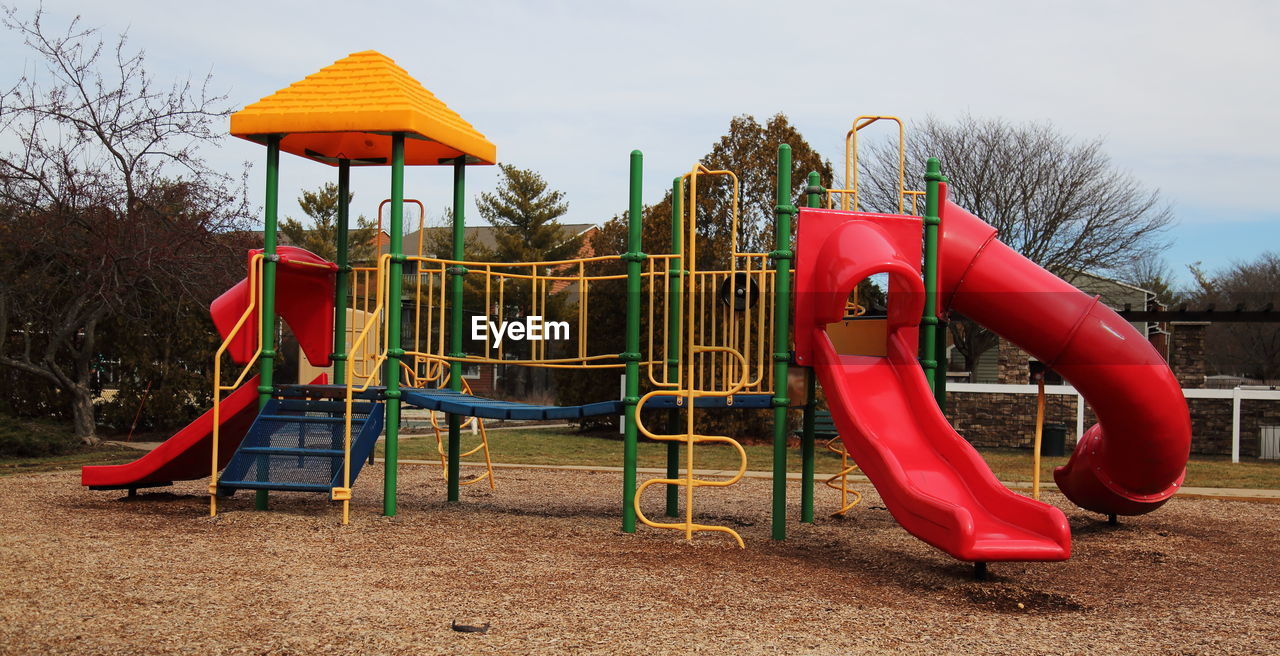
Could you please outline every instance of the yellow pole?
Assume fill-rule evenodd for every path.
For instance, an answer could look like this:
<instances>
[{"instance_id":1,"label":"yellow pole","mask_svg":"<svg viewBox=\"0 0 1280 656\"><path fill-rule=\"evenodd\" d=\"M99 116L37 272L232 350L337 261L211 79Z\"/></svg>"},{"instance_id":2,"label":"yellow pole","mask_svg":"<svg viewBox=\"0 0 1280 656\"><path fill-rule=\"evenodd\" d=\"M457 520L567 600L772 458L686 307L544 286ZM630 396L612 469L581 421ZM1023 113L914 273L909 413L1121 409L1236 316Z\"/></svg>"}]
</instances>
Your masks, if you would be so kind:
<instances>
[{"instance_id":1,"label":"yellow pole","mask_svg":"<svg viewBox=\"0 0 1280 656\"><path fill-rule=\"evenodd\" d=\"M1038 500L1040 496L1041 446L1044 422L1045 400L1045 384L1043 374L1038 374L1037 379L1038 387L1036 424L1035 428L1033 450L1033 498Z\"/></svg>"}]
</instances>

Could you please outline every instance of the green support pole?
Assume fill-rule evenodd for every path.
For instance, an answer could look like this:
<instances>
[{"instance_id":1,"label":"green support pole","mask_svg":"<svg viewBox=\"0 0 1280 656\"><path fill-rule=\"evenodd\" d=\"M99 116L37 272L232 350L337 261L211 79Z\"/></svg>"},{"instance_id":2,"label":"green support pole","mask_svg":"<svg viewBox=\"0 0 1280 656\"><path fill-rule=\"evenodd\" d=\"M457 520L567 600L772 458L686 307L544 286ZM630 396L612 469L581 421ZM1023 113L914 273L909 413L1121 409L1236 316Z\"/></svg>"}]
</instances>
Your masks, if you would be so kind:
<instances>
[{"instance_id":1,"label":"green support pole","mask_svg":"<svg viewBox=\"0 0 1280 656\"><path fill-rule=\"evenodd\" d=\"M801 447L802 451L802 469L801 522L814 523L815 434L816 390L816 379L812 368L806 368L806 399L804 407ZM810 208L820 208L823 191L819 174L811 171L807 176L806 205Z\"/></svg>"},{"instance_id":2,"label":"green support pole","mask_svg":"<svg viewBox=\"0 0 1280 656\"><path fill-rule=\"evenodd\" d=\"M331 358L334 364L334 384L345 384L347 361L347 312L351 270L349 262L349 187L350 161L342 158L339 162L336 250L336 263L338 267L335 290L334 349Z\"/></svg>"},{"instance_id":3,"label":"green support pole","mask_svg":"<svg viewBox=\"0 0 1280 656\"><path fill-rule=\"evenodd\" d=\"M939 320L937 316L937 293L939 204L939 183L945 180L940 171L940 164L938 158L928 158L926 168L926 207L923 219L924 231L924 255L923 272L925 292L926 296L921 324L921 341L923 352L920 361L935 397L940 402L940 392L939 375L943 373L938 361L938 342L937 337Z\"/></svg>"},{"instance_id":4,"label":"green support pole","mask_svg":"<svg viewBox=\"0 0 1280 656\"><path fill-rule=\"evenodd\" d=\"M462 261L465 257L465 155L454 160L453 210L452 225L452 260ZM450 357L463 358L463 301L465 268L460 265L450 267ZM448 430L447 451L447 501L456 503L460 498L461 416L450 413L447 417ZM450 363L449 385L452 391L462 392L462 363L455 360Z\"/></svg>"},{"instance_id":5,"label":"green support pole","mask_svg":"<svg viewBox=\"0 0 1280 656\"><path fill-rule=\"evenodd\" d=\"M669 307L667 333L668 355L666 380L670 382L678 379L682 316L677 310L680 306L683 288L683 261L678 257L670 260L668 275L668 291ZM672 198L671 253L677 256L682 255L683 177L673 179ZM667 478L675 480L680 478L680 443L672 441L667 443ZM679 485L668 485L666 492L666 516L677 517L679 512ZM668 411L668 434L676 434L685 432L680 423L680 410L676 408Z\"/></svg>"},{"instance_id":6,"label":"green support pole","mask_svg":"<svg viewBox=\"0 0 1280 656\"><path fill-rule=\"evenodd\" d=\"M645 256L642 250L642 208L641 204L643 155L639 150L632 150L630 157L630 173L628 227L628 251L622 256L627 265L627 298L626 351L619 356L625 363L624 434L623 532L634 533L636 529L635 496L638 429L636 423L636 408L639 398L640 329L642 278L641 263Z\"/></svg>"},{"instance_id":7,"label":"green support pole","mask_svg":"<svg viewBox=\"0 0 1280 656\"><path fill-rule=\"evenodd\" d=\"M262 309L259 399L260 410L268 403L274 392L273 380L277 318L275 310L276 284L279 172L280 135L272 135L267 138L267 154L264 213L264 248ZM258 490L255 494L255 509L267 510L269 495L267 490ZM257 470L260 480L268 480L268 460L264 457L259 459Z\"/></svg>"},{"instance_id":8,"label":"green support pole","mask_svg":"<svg viewBox=\"0 0 1280 656\"><path fill-rule=\"evenodd\" d=\"M783 144L778 147L777 172L775 250L770 253L775 271L775 299L773 317L774 396L772 400L774 415L772 513L772 539L783 540L786 535L785 514L786 510L787 440L787 410L790 402L786 395L787 376L790 359L789 323L791 308L791 266L793 255L791 248L791 218L797 211L791 200L791 183L792 155L790 145Z\"/></svg>"},{"instance_id":9,"label":"green support pole","mask_svg":"<svg viewBox=\"0 0 1280 656\"><path fill-rule=\"evenodd\" d=\"M404 133L395 133L392 138L391 201L390 224L388 228L390 240L389 249L391 255L388 276L389 280L386 298L386 320L387 354L384 377L386 404L384 463L384 516L395 516L397 509L398 439L401 406L400 401L401 393L399 388L400 360L404 353L401 342L401 324L403 249L404 156L405 138Z\"/></svg>"},{"instance_id":10,"label":"green support pole","mask_svg":"<svg viewBox=\"0 0 1280 656\"><path fill-rule=\"evenodd\" d=\"M946 401L947 375L949 361L946 354L948 327L948 322L940 318L937 328L935 352L939 359L936 385L934 389L935 399L945 415L946 410L945 399ZM939 249L941 246L941 240L939 240Z\"/></svg>"}]
</instances>

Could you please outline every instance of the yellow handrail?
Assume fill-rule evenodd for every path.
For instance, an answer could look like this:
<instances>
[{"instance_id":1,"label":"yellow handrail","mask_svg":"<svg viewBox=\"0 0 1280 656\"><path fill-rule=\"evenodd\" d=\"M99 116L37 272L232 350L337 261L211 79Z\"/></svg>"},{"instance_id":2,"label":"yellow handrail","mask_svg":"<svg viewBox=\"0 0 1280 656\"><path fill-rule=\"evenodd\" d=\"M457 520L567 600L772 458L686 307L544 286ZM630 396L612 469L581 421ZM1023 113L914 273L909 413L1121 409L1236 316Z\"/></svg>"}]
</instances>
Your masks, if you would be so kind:
<instances>
[{"instance_id":1,"label":"yellow handrail","mask_svg":"<svg viewBox=\"0 0 1280 656\"><path fill-rule=\"evenodd\" d=\"M342 521L344 525L349 523L349 507L351 496L351 463L352 413L355 393L367 391L373 379L372 375L363 377L365 382L358 389L354 383L354 361L346 369L345 382L344 454L343 461L343 487L332 489L331 498L343 504ZM374 311L368 315L363 328L351 346L352 354L365 343L371 330L377 327L385 305L386 290L388 285L390 255L386 254L379 257L377 269L377 286ZM379 351L372 359L372 368L376 369L387 357L387 339L382 339Z\"/></svg>"},{"instance_id":2,"label":"yellow handrail","mask_svg":"<svg viewBox=\"0 0 1280 656\"><path fill-rule=\"evenodd\" d=\"M257 347L253 355L245 365L233 384L227 386L221 385L221 361L224 354L257 307L262 296L262 273L264 257L262 253L256 253L250 259L247 281L249 299L246 308L228 333L215 353L213 371L213 422L211 440L211 476L208 488L210 496L210 517L217 516L217 490L222 392L235 390L242 384L248 372L257 361L262 351L261 329L262 317L260 312L255 326L258 330Z\"/></svg>"}]
</instances>

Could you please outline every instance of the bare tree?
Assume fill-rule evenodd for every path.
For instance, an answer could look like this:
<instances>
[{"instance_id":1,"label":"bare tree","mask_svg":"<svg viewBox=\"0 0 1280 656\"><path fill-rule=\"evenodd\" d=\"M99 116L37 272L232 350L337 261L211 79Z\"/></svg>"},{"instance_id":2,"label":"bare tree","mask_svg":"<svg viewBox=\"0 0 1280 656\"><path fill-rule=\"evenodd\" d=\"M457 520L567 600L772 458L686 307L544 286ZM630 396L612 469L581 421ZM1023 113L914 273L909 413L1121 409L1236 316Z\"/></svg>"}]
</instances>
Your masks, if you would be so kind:
<instances>
[{"instance_id":1,"label":"bare tree","mask_svg":"<svg viewBox=\"0 0 1280 656\"><path fill-rule=\"evenodd\" d=\"M1157 191L1146 187L1132 175L1116 168L1103 149L1103 139L1076 139L1060 132L1048 122L1015 124L1002 119L984 119L966 115L950 123L931 117L909 127L906 151L906 177L908 189L923 189L923 174L927 157L938 157L949 180L950 199L998 228L1000 239L1041 266L1071 281L1075 272L1114 272L1127 263L1157 253L1167 245L1165 234L1174 216ZM874 211L898 211L898 143L894 141L874 141L860 159L861 205ZM994 336L977 326L959 320L953 323L953 335L970 371L978 356L995 343Z\"/></svg>"},{"instance_id":2,"label":"bare tree","mask_svg":"<svg viewBox=\"0 0 1280 656\"><path fill-rule=\"evenodd\" d=\"M1247 308L1257 310L1268 306L1280 308L1280 253L1266 252L1253 261L1236 263L1220 271L1208 273L1197 264L1191 267L1198 287L1189 294L1188 304L1200 309L1211 305L1226 311L1242 304ZM1247 377L1273 381L1280 380L1280 327L1273 323L1215 323L1209 327L1206 337L1206 354L1212 373Z\"/></svg>"},{"instance_id":3,"label":"bare tree","mask_svg":"<svg viewBox=\"0 0 1280 656\"><path fill-rule=\"evenodd\" d=\"M23 40L37 63L0 98L0 132L13 136L16 146L0 158L0 365L55 386L68 397L76 434L89 444L96 440L91 375L101 347L97 340L105 321L137 321L137 329L163 333L165 327L146 323L160 300L182 297L207 301L210 282L236 262L227 232L244 226L248 214L241 181L213 171L198 156L199 147L221 135L214 131L228 114L224 98L209 93L210 78L158 86L147 73L142 52L128 49L123 34L109 47L95 29L82 27L78 18L61 31L48 28L39 9L29 19L6 7L4 25Z\"/></svg>"},{"instance_id":4,"label":"bare tree","mask_svg":"<svg viewBox=\"0 0 1280 656\"><path fill-rule=\"evenodd\" d=\"M1152 253L1134 259L1120 267L1117 273L1119 280L1149 291L1155 294L1155 301L1167 308L1182 300L1182 293L1174 287L1173 270L1163 258Z\"/></svg>"}]
</instances>

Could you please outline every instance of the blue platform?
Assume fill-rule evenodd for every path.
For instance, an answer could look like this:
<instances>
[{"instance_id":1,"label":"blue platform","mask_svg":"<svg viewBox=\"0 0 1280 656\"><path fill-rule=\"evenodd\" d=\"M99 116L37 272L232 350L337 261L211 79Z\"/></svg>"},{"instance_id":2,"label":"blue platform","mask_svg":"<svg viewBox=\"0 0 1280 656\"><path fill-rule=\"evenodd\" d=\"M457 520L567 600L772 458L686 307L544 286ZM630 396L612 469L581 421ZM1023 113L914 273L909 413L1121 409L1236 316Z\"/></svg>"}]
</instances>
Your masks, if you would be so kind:
<instances>
[{"instance_id":1,"label":"blue platform","mask_svg":"<svg viewBox=\"0 0 1280 656\"><path fill-rule=\"evenodd\" d=\"M400 400L407 405L464 416L472 416L489 419L536 420L564 420L603 415L616 415L622 413L622 401L608 401L576 406L554 406L536 405L477 397L446 389L430 389L402 388Z\"/></svg>"},{"instance_id":2,"label":"blue platform","mask_svg":"<svg viewBox=\"0 0 1280 656\"><path fill-rule=\"evenodd\" d=\"M490 419L536 420L567 420L594 416L623 414L623 405L621 401L606 401L576 406L556 406L536 405L477 397L446 389L427 389L405 388L401 390L401 401L407 405L464 416L472 416ZM705 397L697 399L697 407L708 409L762 409L771 407L771 395L767 394L734 395L731 404L726 397ZM645 409L677 408L677 397L659 396L646 402Z\"/></svg>"}]
</instances>

